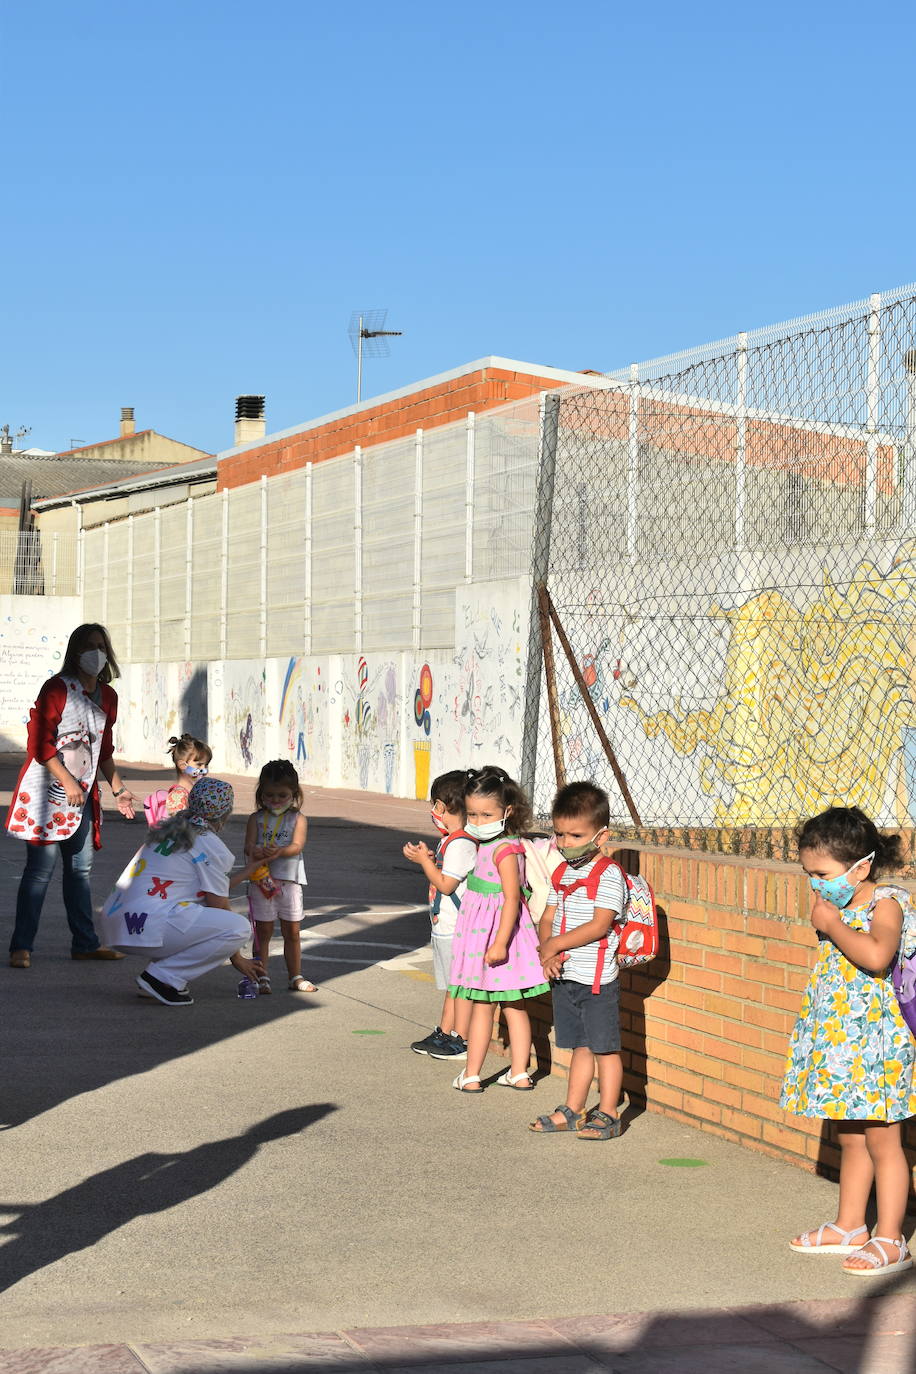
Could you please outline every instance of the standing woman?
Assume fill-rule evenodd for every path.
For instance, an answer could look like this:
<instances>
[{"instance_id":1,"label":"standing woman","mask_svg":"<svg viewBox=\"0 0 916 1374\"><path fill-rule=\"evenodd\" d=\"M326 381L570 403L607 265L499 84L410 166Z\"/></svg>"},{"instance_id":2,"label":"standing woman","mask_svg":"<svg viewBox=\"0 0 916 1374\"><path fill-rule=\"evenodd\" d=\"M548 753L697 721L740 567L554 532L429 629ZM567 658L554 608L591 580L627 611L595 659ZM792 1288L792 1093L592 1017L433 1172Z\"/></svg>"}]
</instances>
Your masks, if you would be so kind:
<instances>
[{"instance_id":1,"label":"standing woman","mask_svg":"<svg viewBox=\"0 0 916 1374\"><path fill-rule=\"evenodd\" d=\"M120 674L106 628L95 623L78 626L70 637L61 671L43 684L30 714L26 759L15 789L6 822L8 833L27 842L26 863L17 895L16 922L10 946L10 966L28 969L45 895L60 850L63 867L63 897L72 937L71 954L74 959L117 959L124 956L101 945L95 929L89 879L94 848L101 847L101 809L97 777L99 772L107 779L122 815L132 819L137 801L121 780L114 765L112 728L117 715L117 697L109 683Z\"/></svg>"}]
</instances>

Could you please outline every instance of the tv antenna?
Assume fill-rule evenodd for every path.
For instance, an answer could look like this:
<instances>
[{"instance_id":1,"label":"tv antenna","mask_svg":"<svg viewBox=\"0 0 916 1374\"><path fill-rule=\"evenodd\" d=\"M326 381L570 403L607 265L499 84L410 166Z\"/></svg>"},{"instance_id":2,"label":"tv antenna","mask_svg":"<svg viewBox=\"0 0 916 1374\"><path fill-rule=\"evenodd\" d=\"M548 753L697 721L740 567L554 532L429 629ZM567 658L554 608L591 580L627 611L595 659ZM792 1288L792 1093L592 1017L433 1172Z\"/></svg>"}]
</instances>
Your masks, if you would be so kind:
<instances>
[{"instance_id":1,"label":"tv antenna","mask_svg":"<svg viewBox=\"0 0 916 1374\"><path fill-rule=\"evenodd\" d=\"M351 316L348 332L357 360L357 405L361 399L363 357L388 357L390 350L386 340L390 337L401 336L403 331L386 330L384 327L388 309L354 311Z\"/></svg>"}]
</instances>

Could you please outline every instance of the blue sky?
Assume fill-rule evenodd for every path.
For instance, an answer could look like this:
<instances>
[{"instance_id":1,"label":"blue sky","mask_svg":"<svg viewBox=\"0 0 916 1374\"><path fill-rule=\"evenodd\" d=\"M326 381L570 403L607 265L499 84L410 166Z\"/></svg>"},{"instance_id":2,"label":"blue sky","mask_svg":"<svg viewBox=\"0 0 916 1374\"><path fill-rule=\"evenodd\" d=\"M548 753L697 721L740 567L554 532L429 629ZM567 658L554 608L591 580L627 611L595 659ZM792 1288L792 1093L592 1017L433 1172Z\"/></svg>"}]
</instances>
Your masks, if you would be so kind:
<instances>
[{"instance_id":1,"label":"blue sky","mask_svg":"<svg viewBox=\"0 0 916 1374\"><path fill-rule=\"evenodd\" d=\"M911 70L916 17L906 4L796 3L562 7L537 1L320 5L289 0L158 0L155 5L37 0L2 13L4 212L0 218L4 286L0 312L0 422L33 427L29 442L52 449L116 436L120 405L135 405L137 422L213 452L231 446L235 394L265 393L269 430L284 428L354 402L356 368L346 329L353 309L388 307L392 355L366 364L364 395L383 392L490 353L568 368L609 369L893 288L916 278Z\"/></svg>"}]
</instances>

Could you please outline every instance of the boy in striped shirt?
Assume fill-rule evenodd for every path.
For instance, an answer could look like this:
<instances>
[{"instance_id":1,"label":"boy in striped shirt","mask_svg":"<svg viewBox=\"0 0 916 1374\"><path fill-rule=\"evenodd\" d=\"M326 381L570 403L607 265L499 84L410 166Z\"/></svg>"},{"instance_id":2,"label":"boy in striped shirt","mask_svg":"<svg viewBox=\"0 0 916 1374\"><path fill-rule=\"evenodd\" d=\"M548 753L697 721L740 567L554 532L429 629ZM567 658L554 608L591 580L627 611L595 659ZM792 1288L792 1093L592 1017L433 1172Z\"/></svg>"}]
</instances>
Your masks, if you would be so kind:
<instances>
[{"instance_id":1,"label":"boy in striped shirt","mask_svg":"<svg viewBox=\"0 0 916 1374\"><path fill-rule=\"evenodd\" d=\"M620 868L601 855L599 847L607 837L609 802L607 794L591 782L576 782L561 788L553 801L552 818L558 851L566 862L558 867L539 928L539 953L545 975L551 981L556 1047L572 1050L565 1104L528 1127L537 1134L575 1130L580 1140L608 1140L620 1135L621 1123L617 1113L623 1078L620 1033L616 922L623 912L626 898L624 881ZM599 1106L586 1113L585 1107L597 1066Z\"/></svg>"}]
</instances>

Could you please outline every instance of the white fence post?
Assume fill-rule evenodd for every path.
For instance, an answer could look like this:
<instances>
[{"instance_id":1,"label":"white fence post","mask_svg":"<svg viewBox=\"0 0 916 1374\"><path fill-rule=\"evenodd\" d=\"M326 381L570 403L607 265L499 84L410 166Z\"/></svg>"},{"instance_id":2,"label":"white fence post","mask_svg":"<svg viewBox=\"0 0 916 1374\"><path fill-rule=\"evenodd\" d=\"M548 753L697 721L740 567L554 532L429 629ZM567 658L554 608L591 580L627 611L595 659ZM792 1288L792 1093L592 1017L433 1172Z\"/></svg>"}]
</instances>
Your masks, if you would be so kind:
<instances>
[{"instance_id":1,"label":"white fence post","mask_svg":"<svg viewBox=\"0 0 916 1374\"><path fill-rule=\"evenodd\" d=\"M156 506L154 512L153 599L153 662L159 664L161 657L161 507Z\"/></svg>"},{"instance_id":2,"label":"white fence post","mask_svg":"<svg viewBox=\"0 0 916 1374\"><path fill-rule=\"evenodd\" d=\"M186 506L186 570L184 641L184 654L186 663L191 660L192 624L193 592L193 536L194 532L193 509L193 500L189 495Z\"/></svg>"},{"instance_id":3,"label":"white fence post","mask_svg":"<svg viewBox=\"0 0 916 1374\"><path fill-rule=\"evenodd\" d=\"M465 527L465 582L470 583L473 578L474 546L474 499L476 436L476 417L474 412L468 412L466 420L466 454Z\"/></svg>"},{"instance_id":4,"label":"white fence post","mask_svg":"<svg viewBox=\"0 0 916 1374\"><path fill-rule=\"evenodd\" d=\"M358 655L362 652L363 630L363 594L362 575L363 571L362 546L363 529L362 510L362 450L360 445L354 447L353 465L354 487L354 629L355 651Z\"/></svg>"},{"instance_id":5,"label":"white fence post","mask_svg":"<svg viewBox=\"0 0 916 1374\"><path fill-rule=\"evenodd\" d=\"M126 600L126 633L127 655L128 662L133 662L133 594L134 572L134 514L129 514L127 518L127 577Z\"/></svg>"},{"instance_id":6,"label":"white fence post","mask_svg":"<svg viewBox=\"0 0 916 1374\"><path fill-rule=\"evenodd\" d=\"M108 625L109 613L109 599L108 595L109 583L109 542L110 522L106 521L103 526L102 557L102 609L101 616L103 624Z\"/></svg>"},{"instance_id":7,"label":"white fence post","mask_svg":"<svg viewBox=\"0 0 916 1374\"><path fill-rule=\"evenodd\" d=\"M413 606L412 623L412 641L414 652L419 653L421 638L422 606L422 564L423 502L423 455L424 433L423 428L418 428L415 437L415 477L414 510Z\"/></svg>"},{"instance_id":8,"label":"white fence post","mask_svg":"<svg viewBox=\"0 0 916 1374\"><path fill-rule=\"evenodd\" d=\"M266 657L267 643L268 551L267 535L268 531L268 480L266 474L262 474L260 481L260 553L259 614L259 655L262 659Z\"/></svg>"},{"instance_id":9,"label":"white fence post","mask_svg":"<svg viewBox=\"0 0 916 1374\"><path fill-rule=\"evenodd\" d=\"M311 651L312 625L312 559L313 487L313 462L307 462L305 470L305 519L304 542L304 623L303 628L304 652L307 656Z\"/></svg>"},{"instance_id":10,"label":"white fence post","mask_svg":"<svg viewBox=\"0 0 916 1374\"><path fill-rule=\"evenodd\" d=\"M59 535L56 531L52 537L51 583L51 594L56 596L57 584L58 552Z\"/></svg>"},{"instance_id":11,"label":"white fence post","mask_svg":"<svg viewBox=\"0 0 916 1374\"><path fill-rule=\"evenodd\" d=\"M870 297L867 329L868 339L867 384L866 392L867 422L864 522L866 534L874 534L877 521L877 484L878 432L880 401L880 294L874 294Z\"/></svg>"},{"instance_id":12,"label":"white fence post","mask_svg":"<svg viewBox=\"0 0 916 1374\"><path fill-rule=\"evenodd\" d=\"M632 363L630 367L630 383L627 464L627 518L626 541L627 555L630 561L636 561L637 555L639 509L638 505L639 489L639 377L638 364Z\"/></svg>"},{"instance_id":13,"label":"white fence post","mask_svg":"<svg viewBox=\"0 0 916 1374\"><path fill-rule=\"evenodd\" d=\"M742 552L746 546L746 439L747 415L747 332L740 332L738 336L737 365L737 407L735 474L736 478L735 497L735 544L737 552Z\"/></svg>"},{"instance_id":14,"label":"white fence post","mask_svg":"<svg viewBox=\"0 0 916 1374\"><path fill-rule=\"evenodd\" d=\"M73 502L77 512L76 587L76 594L82 597L84 590L84 533L82 517L82 508L78 503Z\"/></svg>"},{"instance_id":15,"label":"white fence post","mask_svg":"<svg viewBox=\"0 0 916 1374\"><path fill-rule=\"evenodd\" d=\"M229 488L224 488L222 492L222 515L220 557L220 659L225 660L227 656L228 642L228 553L229 531Z\"/></svg>"}]
</instances>

